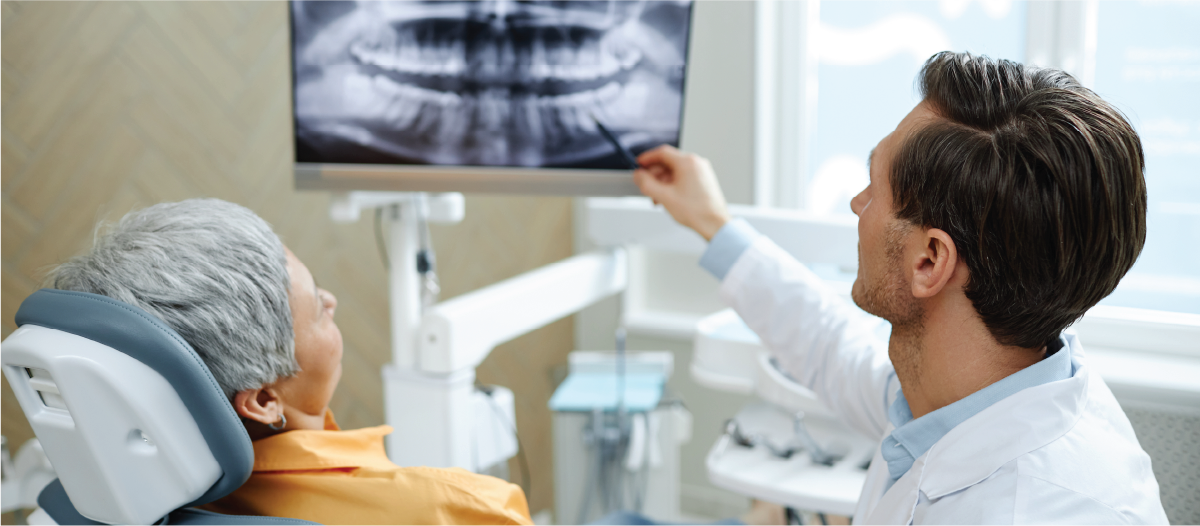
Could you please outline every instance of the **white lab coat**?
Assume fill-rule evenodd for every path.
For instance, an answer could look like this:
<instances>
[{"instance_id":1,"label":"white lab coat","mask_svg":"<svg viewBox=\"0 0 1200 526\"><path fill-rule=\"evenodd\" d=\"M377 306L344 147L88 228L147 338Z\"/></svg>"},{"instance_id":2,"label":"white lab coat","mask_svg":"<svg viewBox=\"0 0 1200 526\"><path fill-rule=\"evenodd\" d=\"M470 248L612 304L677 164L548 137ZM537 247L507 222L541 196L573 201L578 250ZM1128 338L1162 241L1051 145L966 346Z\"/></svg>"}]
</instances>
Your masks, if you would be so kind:
<instances>
[{"instance_id":1,"label":"white lab coat","mask_svg":"<svg viewBox=\"0 0 1200 526\"><path fill-rule=\"evenodd\" d=\"M887 490L888 469L878 449L871 464L854 518L855 524L949 523L953 524L1030 523L1100 524L1167 523L1148 455L1142 450L1128 420L1100 376L1092 374L1077 338L1069 333L1064 338L1076 372L1071 378L1025 389L998 402L959 424L914 462L910 470ZM762 339L784 371L811 390L850 426L880 441L893 430L885 414L900 387L883 341L871 329L876 322L826 287L815 275L768 239L761 236L741 255L722 282L721 295Z\"/></svg>"}]
</instances>

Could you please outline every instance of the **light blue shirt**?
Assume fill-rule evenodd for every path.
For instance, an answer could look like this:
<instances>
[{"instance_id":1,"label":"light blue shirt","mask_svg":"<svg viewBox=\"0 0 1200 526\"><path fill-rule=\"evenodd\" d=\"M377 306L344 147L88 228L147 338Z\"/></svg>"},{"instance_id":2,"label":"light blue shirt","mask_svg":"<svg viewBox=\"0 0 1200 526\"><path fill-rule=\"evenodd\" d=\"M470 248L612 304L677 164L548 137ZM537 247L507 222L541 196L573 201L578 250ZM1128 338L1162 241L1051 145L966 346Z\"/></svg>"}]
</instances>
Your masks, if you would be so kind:
<instances>
[{"instance_id":1,"label":"light blue shirt","mask_svg":"<svg viewBox=\"0 0 1200 526\"><path fill-rule=\"evenodd\" d=\"M1060 380L1069 379L1073 373L1069 348L1060 341L1058 350L1040 361L982 389L956 402L914 419L910 407L902 390L887 411L888 418L895 428L883 441L881 448L882 457L887 462L890 478L889 487L909 470L916 459L925 453L949 431L966 420L999 401L1024 389Z\"/></svg>"},{"instance_id":2,"label":"light blue shirt","mask_svg":"<svg viewBox=\"0 0 1200 526\"><path fill-rule=\"evenodd\" d=\"M731 268L749 246L761 235L743 219L737 218L726 223L714 236L700 259L699 264L722 282Z\"/></svg>"},{"instance_id":3,"label":"light blue shirt","mask_svg":"<svg viewBox=\"0 0 1200 526\"><path fill-rule=\"evenodd\" d=\"M1060 349L1037 363L1017 372L958 401L914 420L909 405L902 390L888 409L888 418L896 429L882 441L881 454L887 463L890 477L889 487L909 470L916 459L925 453L949 431L964 421L997 402L1023 389L1070 378L1073 373L1069 350L1060 340ZM700 260L700 265L722 282L739 258L761 234L741 218L728 221L714 236Z\"/></svg>"}]
</instances>

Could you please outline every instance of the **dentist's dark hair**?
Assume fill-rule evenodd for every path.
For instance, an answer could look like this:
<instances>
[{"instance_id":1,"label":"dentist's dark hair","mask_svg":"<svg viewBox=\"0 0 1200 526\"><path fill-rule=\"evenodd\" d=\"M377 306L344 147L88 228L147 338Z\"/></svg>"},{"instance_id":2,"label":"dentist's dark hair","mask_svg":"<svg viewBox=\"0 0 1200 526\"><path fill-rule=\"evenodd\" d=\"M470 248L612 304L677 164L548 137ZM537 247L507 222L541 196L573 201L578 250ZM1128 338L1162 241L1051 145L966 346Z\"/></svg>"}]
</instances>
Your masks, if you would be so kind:
<instances>
[{"instance_id":1,"label":"dentist's dark hair","mask_svg":"<svg viewBox=\"0 0 1200 526\"><path fill-rule=\"evenodd\" d=\"M1121 112L1061 70L1038 68L966 53L941 52L928 59L917 79L922 98L940 118L905 137L892 166L891 181L897 217L919 226L939 228L949 233L970 274L964 291L994 338L1002 344L1036 349L1048 344L1054 349L1059 333L1112 291L1138 258L1146 237L1146 193L1143 152L1139 136Z\"/></svg>"}]
</instances>

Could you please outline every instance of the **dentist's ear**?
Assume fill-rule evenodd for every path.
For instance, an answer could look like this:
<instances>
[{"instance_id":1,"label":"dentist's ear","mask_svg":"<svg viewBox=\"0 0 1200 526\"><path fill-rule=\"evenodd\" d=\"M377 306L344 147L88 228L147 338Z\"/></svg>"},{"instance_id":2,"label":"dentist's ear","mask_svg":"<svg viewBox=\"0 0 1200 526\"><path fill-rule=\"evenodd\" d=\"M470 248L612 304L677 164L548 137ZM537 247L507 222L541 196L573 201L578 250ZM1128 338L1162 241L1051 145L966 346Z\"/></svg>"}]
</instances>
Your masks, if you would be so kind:
<instances>
[{"instance_id":1,"label":"dentist's ear","mask_svg":"<svg viewBox=\"0 0 1200 526\"><path fill-rule=\"evenodd\" d=\"M912 287L912 295L917 298L929 298L937 295L951 282L955 275L959 262L956 246L948 233L940 229L930 228L920 234L922 246L911 259Z\"/></svg>"}]
</instances>

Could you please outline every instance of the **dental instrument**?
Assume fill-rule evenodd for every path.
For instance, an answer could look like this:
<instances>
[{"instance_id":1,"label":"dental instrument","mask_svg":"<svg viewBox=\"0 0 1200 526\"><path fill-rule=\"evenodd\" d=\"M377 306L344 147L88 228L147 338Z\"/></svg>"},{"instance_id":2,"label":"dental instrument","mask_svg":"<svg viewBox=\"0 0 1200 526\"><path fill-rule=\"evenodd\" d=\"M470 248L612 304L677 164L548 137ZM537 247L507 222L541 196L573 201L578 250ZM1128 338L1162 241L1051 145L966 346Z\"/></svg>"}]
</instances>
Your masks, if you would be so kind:
<instances>
[{"instance_id":1,"label":"dental instrument","mask_svg":"<svg viewBox=\"0 0 1200 526\"><path fill-rule=\"evenodd\" d=\"M629 169L635 169L639 167L636 157L625 147L624 147L613 133L604 126L594 114L589 115L595 123L598 129L608 142L610 142L626 163Z\"/></svg>"}]
</instances>

